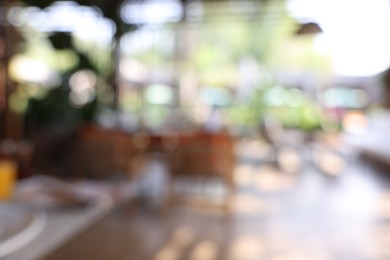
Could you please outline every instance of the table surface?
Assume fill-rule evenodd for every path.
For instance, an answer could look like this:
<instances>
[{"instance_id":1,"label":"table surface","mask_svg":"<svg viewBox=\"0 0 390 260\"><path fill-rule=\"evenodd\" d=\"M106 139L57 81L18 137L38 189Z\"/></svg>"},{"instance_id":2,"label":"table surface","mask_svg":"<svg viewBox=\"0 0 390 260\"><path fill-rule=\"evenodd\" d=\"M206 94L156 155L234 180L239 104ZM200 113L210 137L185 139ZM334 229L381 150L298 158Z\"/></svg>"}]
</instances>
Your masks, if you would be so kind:
<instances>
[{"instance_id":1,"label":"table surface","mask_svg":"<svg viewBox=\"0 0 390 260\"><path fill-rule=\"evenodd\" d=\"M3 260L14 260L27 259L32 260L39 259L43 259L57 250L86 230L112 211L117 206L124 201L130 200L134 195L134 185L129 182L114 183L110 182L93 182L85 181L77 183L77 192L82 191L79 195L106 195L98 199L105 199L105 203L93 203L80 206L63 205L57 206L53 205L53 201L42 200L42 197L36 201L28 199L22 203L19 201L21 196L24 200L26 195L18 196L27 190L31 191L32 187L42 187L36 184L42 182L47 184L48 179L44 178L35 178L24 182L17 187L13 201L11 200L8 205L22 204L22 208L24 203L26 207L39 213L44 221L44 226L36 235L18 249L16 249L0 258ZM113 195L112 191L115 191L115 196ZM69 185L61 182L60 185L64 184Z\"/></svg>"},{"instance_id":2,"label":"table surface","mask_svg":"<svg viewBox=\"0 0 390 260\"><path fill-rule=\"evenodd\" d=\"M54 251L86 229L105 215L108 210L92 210L79 209L75 210L67 210L55 212L48 212L45 226L41 233L36 238L20 249L4 257L5 260L36 259L42 259L47 255Z\"/></svg>"}]
</instances>

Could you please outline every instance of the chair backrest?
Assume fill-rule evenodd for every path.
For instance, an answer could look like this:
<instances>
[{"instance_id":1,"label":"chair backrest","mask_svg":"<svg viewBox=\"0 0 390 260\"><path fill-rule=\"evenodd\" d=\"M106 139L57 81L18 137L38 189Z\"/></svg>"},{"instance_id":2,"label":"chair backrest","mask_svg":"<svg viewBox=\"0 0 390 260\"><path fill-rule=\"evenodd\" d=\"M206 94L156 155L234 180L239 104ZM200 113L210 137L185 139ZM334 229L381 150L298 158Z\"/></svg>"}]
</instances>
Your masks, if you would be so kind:
<instances>
[{"instance_id":1,"label":"chair backrest","mask_svg":"<svg viewBox=\"0 0 390 260\"><path fill-rule=\"evenodd\" d=\"M80 135L80 139L76 151L76 164L75 166L78 172L86 177L105 178L120 174L126 174L129 170L130 160L134 151L132 143L131 135L121 132L105 130L94 130L92 131L83 131Z\"/></svg>"},{"instance_id":2,"label":"chair backrest","mask_svg":"<svg viewBox=\"0 0 390 260\"><path fill-rule=\"evenodd\" d=\"M222 177L227 179L231 178L233 169L235 163L234 148L234 139L228 135L224 134L196 133L198 134L185 136L181 136L178 146L174 150L171 155L170 160L171 171L174 176L195 176L199 177L216 176Z\"/></svg>"}]
</instances>

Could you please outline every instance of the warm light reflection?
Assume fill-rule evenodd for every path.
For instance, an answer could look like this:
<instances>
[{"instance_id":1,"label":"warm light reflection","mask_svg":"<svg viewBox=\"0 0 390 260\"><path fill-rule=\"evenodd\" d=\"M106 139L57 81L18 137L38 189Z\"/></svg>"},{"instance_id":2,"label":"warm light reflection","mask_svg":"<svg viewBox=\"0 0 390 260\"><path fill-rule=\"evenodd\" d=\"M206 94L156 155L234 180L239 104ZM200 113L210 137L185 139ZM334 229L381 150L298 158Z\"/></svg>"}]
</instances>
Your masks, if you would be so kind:
<instances>
[{"instance_id":1,"label":"warm light reflection","mask_svg":"<svg viewBox=\"0 0 390 260\"><path fill-rule=\"evenodd\" d=\"M262 191L270 192L285 191L295 186L296 178L292 175L287 175L284 173L279 171L273 167L265 165L265 166L260 167L257 171L255 179L255 184L258 189Z\"/></svg>"},{"instance_id":2,"label":"warm light reflection","mask_svg":"<svg viewBox=\"0 0 390 260\"><path fill-rule=\"evenodd\" d=\"M339 156L335 154L330 152L325 152L327 153L322 154L318 160L318 167L324 172L332 176L336 176L342 173L342 171L344 167L344 160Z\"/></svg>"},{"instance_id":3,"label":"warm light reflection","mask_svg":"<svg viewBox=\"0 0 390 260\"><path fill-rule=\"evenodd\" d=\"M238 216L247 215L257 215L269 214L277 211L280 209L279 204L266 200L254 194L253 195L243 193L245 194L239 194L233 197L231 202L232 208L232 212Z\"/></svg>"},{"instance_id":4,"label":"warm light reflection","mask_svg":"<svg viewBox=\"0 0 390 260\"><path fill-rule=\"evenodd\" d=\"M364 132L367 128L368 124L368 119L364 112L358 111L352 111L345 114L343 120L343 127L346 132L356 134Z\"/></svg>"},{"instance_id":5,"label":"warm light reflection","mask_svg":"<svg viewBox=\"0 0 390 260\"><path fill-rule=\"evenodd\" d=\"M296 173L301 169L302 165L302 160L303 160L302 156L296 149L289 147L283 147L278 150L277 158L279 167L280 167L283 172L290 173Z\"/></svg>"},{"instance_id":6,"label":"warm light reflection","mask_svg":"<svg viewBox=\"0 0 390 260\"><path fill-rule=\"evenodd\" d=\"M252 183L253 177L254 168L249 165L241 164L234 170L234 175L235 183L240 186L248 186Z\"/></svg>"},{"instance_id":7,"label":"warm light reflection","mask_svg":"<svg viewBox=\"0 0 390 260\"><path fill-rule=\"evenodd\" d=\"M237 153L244 157L245 158L261 159L265 159L270 156L271 150L272 150L272 146L264 141L265 140L258 140L254 139L256 140L245 140L239 141L239 142L236 146Z\"/></svg>"},{"instance_id":8,"label":"warm light reflection","mask_svg":"<svg viewBox=\"0 0 390 260\"><path fill-rule=\"evenodd\" d=\"M379 219L390 219L390 192L388 191L379 197L378 208L378 215Z\"/></svg>"},{"instance_id":9,"label":"warm light reflection","mask_svg":"<svg viewBox=\"0 0 390 260\"><path fill-rule=\"evenodd\" d=\"M181 254L186 247L192 242L194 238L194 234L192 230L188 227L187 226L184 226L177 228L173 234L170 240L167 241L163 248L159 251L158 251L156 256L153 260L173 260L180 259ZM202 247L207 249L207 245L205 246ZM193 258L196 259L200 259L198 258Z\"/></svg>"},{"instance_id":10,"label":"warm light reflection","mask_svg":"<svg viewBox=\"0 0 390 260\"><path fill-rule=\"evenodd\" d=\"M253 235L244 235L242 236L238 236L232 243L229 248L229 255L228 259L236 260L245 259L263 259L264 255L265 248L264 247L264 241L261 237Z\"/></svg>"},{"instance_id":11,"label":"warm light reflection","mask_svg":"<svg viewBox=\"0 0 390 260\"><path fill-rule=\"evenodd\" d=\"M325 256L324 256L320 258L313 258L313 256L304 253L296 252L298 253L293 252L289 253L281 253L276 256L268 258L271 260L310 260L314 259L323 260L328 260L329 258Z\"/></svg>"},{"instance_id":12,"label":"warm light reflection","mask_svg":"<svg viewBox=\"0 0 390 260\"><path fill-rule=\"evenodd\" d=\"M372 259L387 259L390 255L390 249L388 246L390 243L390 226L386 225L382 225L375 229L374 228L374 232L375 238L371 241L370 245L372 257Z\"/></svg>"},{"instance_id":13,"label":"warm light reflection","mask_svg":"<svg viewBox=\"0 0 390 260\"><path fill-rule=\"evenodd\" d=\"M317 147L319 146L315 147L314 148L312 154L314 162L319 169L324 173L330 176L339 176L343 171L345 167L346 162L344 160L341 155L337 154L335 151L322 147ZM326 141L331 145L330 141L331 142L334 142L338 140L332 140L331 137L326 138L330 140Z\"/></svg>"},{"instance_id":14,"label":"warm light reflection","mask_svg":"<svg viewBox=\"0 0 390 260\"><path fill-rule=\"evenodd\" d=\"M278 227L274 227L267 236L265 240L266 245L269 251L274 252L285 252L298 245L293 240L288 237L286 231L281 228L283 227L279 226Z\"/></svg>"},{"instance_id":15,"label":"warm light reflection","mask_svg":"<svg viewBox=\"0 0 390 260\"><path fill-rule=\"evenodd\" d=\"M215 260L218 252L218 248L217 244L211 241L205 240L204 240L195 245L193 249L189 258L191 260Z\"/></svg>"},{"instance_id":16,"label":"warm light reflection","mask_svg":"<svg viewBox=\"0 0 390 260\"><path fill-rule=\"evenodd\" d=\"M174 260L179 259L180 255L180 253L178 249L170 247L166 247L168 248L163 248L162 250L158 252L156 258L155 256L154 260Z\"/></svg>"}]
</instances>

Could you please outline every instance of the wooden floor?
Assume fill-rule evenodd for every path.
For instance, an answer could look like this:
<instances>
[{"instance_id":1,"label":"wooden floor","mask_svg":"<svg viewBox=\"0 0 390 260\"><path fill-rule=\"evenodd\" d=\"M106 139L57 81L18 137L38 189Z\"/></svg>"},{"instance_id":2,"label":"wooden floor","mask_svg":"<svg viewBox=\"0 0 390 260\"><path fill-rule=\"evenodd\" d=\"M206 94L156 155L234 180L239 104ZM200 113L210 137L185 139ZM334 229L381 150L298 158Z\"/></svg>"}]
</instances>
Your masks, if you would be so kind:
<instances>
[{"instance_id":1,"label":"wooden floor","mask_svg":"<svg viewBox=\"0 0 390 260\"><path fill-rule=\"evenodd\" d=\"M243 158L235 170L236 191L230 201L231 207L228 212L218 207L197 207L175 204L168 207L161 207L164 191L165 175L164 164L160 161L150 161L144 180L139 184L142 197L137 205L129 204L118 209L100 222L67 245L47 258L51 260L74 259L139 259L162 260L197 259L201 260L214 259L286 259L309 260L335 259L339 260L380 259L390 259L390 181L383 173L353 156L342 156L322 151L319 157L305 162L297 162L291 154L286 157L285 167L295 165L297 172L282 171L273 163L261 158Z\"/></svg>"}]
</instances>

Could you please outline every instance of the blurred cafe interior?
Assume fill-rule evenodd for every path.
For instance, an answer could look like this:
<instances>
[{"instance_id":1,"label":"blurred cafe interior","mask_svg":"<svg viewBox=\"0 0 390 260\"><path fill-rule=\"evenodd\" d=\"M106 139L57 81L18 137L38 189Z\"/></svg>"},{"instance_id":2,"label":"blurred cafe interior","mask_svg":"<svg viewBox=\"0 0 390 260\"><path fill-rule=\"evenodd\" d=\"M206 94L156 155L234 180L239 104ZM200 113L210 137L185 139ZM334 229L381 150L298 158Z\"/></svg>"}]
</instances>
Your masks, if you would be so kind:
<instances>
[{"instance_id":1,"label":"blurred cafe interior","mask_svg":"<svg viewBox=\"0 0 390 260\"><path fill-rule=\"evenodd\" d=\"M390 80L390 3L386 0L240 0L75 0L71 1L1 0L0 5L0 259L13 260L117 259L186 260L308 259L313 260L390 259L390 136Z\"/></svg>"}]
</instances>

